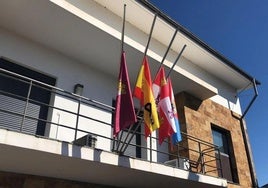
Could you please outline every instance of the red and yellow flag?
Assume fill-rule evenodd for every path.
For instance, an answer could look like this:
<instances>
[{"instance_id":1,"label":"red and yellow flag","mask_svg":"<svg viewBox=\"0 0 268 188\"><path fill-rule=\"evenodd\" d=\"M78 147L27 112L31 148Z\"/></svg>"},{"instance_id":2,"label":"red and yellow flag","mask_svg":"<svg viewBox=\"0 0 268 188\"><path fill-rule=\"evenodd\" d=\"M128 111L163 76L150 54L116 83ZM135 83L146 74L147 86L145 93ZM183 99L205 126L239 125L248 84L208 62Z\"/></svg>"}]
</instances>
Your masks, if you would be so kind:
<instances>
[{"instance_id":1,"label":"red and yellow flag","mask_svg":"<svg viewBox=\"0 0 268 188\"><path fill-rule=\"evenodd\" d=\"M140 70L138 76L135 88L133 93L134 97L138 98L140 101L141 106L144 108L144 121L146 126L145 127L145 136L147 137L155 130L159 128L159 122L158 118L157 109L154 97L152 90L152 84L150 70L148 62L147 57L145 56Z\"/></svg>"}]
</instances>

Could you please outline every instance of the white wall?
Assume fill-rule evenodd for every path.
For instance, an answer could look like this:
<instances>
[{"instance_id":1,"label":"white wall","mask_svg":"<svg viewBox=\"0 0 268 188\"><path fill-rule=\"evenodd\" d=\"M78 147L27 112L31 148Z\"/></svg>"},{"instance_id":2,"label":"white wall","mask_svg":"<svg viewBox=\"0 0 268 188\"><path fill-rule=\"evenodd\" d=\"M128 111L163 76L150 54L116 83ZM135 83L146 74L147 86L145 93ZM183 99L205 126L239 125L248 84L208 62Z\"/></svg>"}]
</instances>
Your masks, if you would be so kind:
<instances>
[{"instance_id":1,"label":"white wall","mask_svg":"<svg viewBox=\"0 0 268 188\"><path fill-rule=\"evenodd\" d=\"M10 33L0 28L0 56L8 58L14 62L31 68L38 71L49 75L56 78L57 80L56 86L65 90L72 92L75 84L79 83L84 85L84 91L83 95L103 102L110 105L112 104L111 96L116 96L117 78L110 77L97 70L92 69L89 65L86 65L78 62L71 58L52 50L33 42L26 39ZM90 62L89 58L89 64L95 62Z\"/></svg>"},{"instance_id":2,"label":"white wall","mask_svg":"<svg viewBox=\"0 0 268 188\"><path fill-rule=\"evenodd\" d=\"M112 105L112 98L115 98L117 86L117 78L112 77L93 69L88 65L77 62L76 60L66 56L46 47L0 28L0 55L22 65L56 78L56 86L65 90L72 92L74 85L78 83L84 85L84 89L83 96L96 100L109 105ZM190 71L197 71L196 76L201 74L203 78L206 74L206 80L210 80L210 84L217 87L219 94L211 98L214 101L238 113L241 113L239 101L235 96L236 91L227 84L204 72L199 67L195 66L190 62L186 62L184 69ZM53 123L47 130L46 134L53 138L68 141L72 141L74 138L74 130L69 130L56 126L57 123L70 126L74 128L77 121L76 116L56 109L50 111L51 119ZM94 122L84 118L79 118L78 123L79 128L109 137L111 136L111 129L109 126ZM101 119L108 124L111 123L111 114L107 112L96 109L83 104L80 109L82 114L89 116L93 115L94 116ZM53 103L55 106L63 108L76 113L78 109L78 105L77 101L73 101L55 94ZM98 139L96 147L110 150L111 143L106 141L102 138L96 138ZM142 151L142 156L149 158L150 154ZM78 137L83 136L85 133L78 132ZM155 140L153 148L156 149L157 145ZM154 162L156 159L156 155L154 152L153 157ZM166 148L161 147L161 150L166 151ZM165 157L161 156L161 160L165 160ZM90 62L89 58L89 64L95 62ZM146 145L149 145L148 140ZM185 58L183 61L187 61Z\"/></svg>"},{"instance_id":3,"label":"white wall","mask_svg":"<svg viewBox=\"0 0 268 188\"><path fill-rule=\"evenodd\" d=\"M57 79L56 86L67 91L72 92L75 84L79 83L85 86L84 87L83 96L96 100L108 105L112 105L112 99L115 98L117 86L117 78L110 77L97 70L92 69L89 65L82 64L71 58L33 42L14 34L12 34L0 28L0 56L7 58L14 62L51 76ZM74 140L74 130L63 128L56 125L57 123L75 128L76 124L76 115L55 109L50 109L49 113L51 117L52 125L47 127L46 134L53 138L70 142ZM104 136L111 137L111 126L99 123L80 117L78 128L98 134L102 134ZM85 105L81 105L80 110L81 114L87 116L95 117L96 119L100 119L108 124L111 124L111 113L91 107ZM68 99L59 95L53 95L53 106L64 109L77 114L78 106L78 101ZM103 149L110 149L110 141L102 138L98 138L96 147L99 147ZM77 136L79 137L85 134L80 132Z\"/></svg>"},{"instance_id":4,"label":"white wall","mask_svg":"<svg viewBox=\"0 0 268 188\"><path fill-rule=\"evenodd\" d=\"M115 14L118 10L104 1L105 2L100 1L96 2L92 1L51 1L89 23L108 33L119 40L121 39L121 34L122 20ZM174 70L201 85L214 92L218 92L218 96L212 97L212 100L239 114L241 114L240 104L238 99L235 97L236 93L235 89L218 79L210 73L203 70L193 62L181 57ZM126 28L124 42L138 51L144 52L143 51L148 39L148 35L141 30L149 31L149 26L133 21L131 22L126 22ZM158 37L153 37L150 44L150 49L148 49L148 55L159 62L162 60L162 56L166 50L166 46L160 42L166 40L164 38L160 33ZM164 64L171 67L178 54L173 50L169 51ZM174 32L170 30L170 26L163 24L161 28L160 25L156 26L159 29L165 29L166 35L167 38L170 34L170 38ZM185 42L191 48L196 49L192 46L192 42L189 43L187 37L182 37L179 41L175 40L173 46ZM147 23L152 23L148 19L148 14L141 11L145 16L143 21ZM131 9L128 10L129 17L127 19L131 20ZM155 30L152 35L156 32L160 32L163 30ZM201 54L198 53L193 53L192 56ZM157 41L153 38L159 39ZM106 7L105 5L110 5Z\"/></svg>"},{"instance_id":5,"label":"white wall","mask_svg":"<svg viewBox=\"0 0 268 188\"><path fill-rule=\"evenodd\" d=\"M187 59L183 57L181 59L180 67L187 72L190 72L194 77L201 78L207 81L207 83L217 88L217 92L218 94L210 98L210 99L219 104L239 114L241 114L241 108L239 98L237 97L237 93L236 89L232 87L227 83L222 81L223 80L218 79L210 73L207 72L202 69Z\"/></svg>"}]
</instances>

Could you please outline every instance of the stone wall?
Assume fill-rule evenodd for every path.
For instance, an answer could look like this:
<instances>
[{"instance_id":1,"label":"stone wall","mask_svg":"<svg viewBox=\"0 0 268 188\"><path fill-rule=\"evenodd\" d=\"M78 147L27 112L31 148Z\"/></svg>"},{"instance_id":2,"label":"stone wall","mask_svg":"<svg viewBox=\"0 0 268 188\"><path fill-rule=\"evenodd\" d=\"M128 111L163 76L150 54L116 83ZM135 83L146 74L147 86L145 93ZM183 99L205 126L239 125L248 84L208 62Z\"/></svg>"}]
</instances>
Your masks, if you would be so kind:
<instances>
[{"instance_id":1,"label":"stone wall","mask_svg":"<svg viewBox=\"0 0 268 188\"><path fill-rule=\"evenodd\" d=\"M228 187L252 187L250 172L241 129L241 123L240 116L234 113L230 110L216 103L209 99L202 101L184 92L183 92L176 95L176 100L177 108L180 120L181 130L187 134L213 144L212 132L212 128L213 125L228 131L232 142L233 154L232 152L234 164L232 164L233 168L233 171L236 171L236 184L232 183L229 184ZM198 149L196 145L191 141L184 139L180 145L186 145L190 148ZM199 157L197 153L189 152L187 157L185 152L180 154L184 156L197 161ZM219 175L215 172L208 175ZM209 158L205 159L209 161Z\"/></svg>"}]
</instances>

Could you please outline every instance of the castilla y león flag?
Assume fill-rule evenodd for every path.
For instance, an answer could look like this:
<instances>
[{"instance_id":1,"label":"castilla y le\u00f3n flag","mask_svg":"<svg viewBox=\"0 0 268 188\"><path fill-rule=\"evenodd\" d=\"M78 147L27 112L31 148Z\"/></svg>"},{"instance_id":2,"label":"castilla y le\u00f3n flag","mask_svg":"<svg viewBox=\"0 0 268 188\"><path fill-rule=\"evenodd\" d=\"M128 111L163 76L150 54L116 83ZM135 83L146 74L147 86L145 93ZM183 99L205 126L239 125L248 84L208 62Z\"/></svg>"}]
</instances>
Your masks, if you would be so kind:
<instances>
[{"instance_id":1,"label":"castilla y le\u00f3n flag","mask_svg":"<svg viewBox=\"0 0 268 188\"><path fill-rule=\"evenodd\" d=\"M154 91L154 95L156 99L157 102L158 100L157 106L158 110L160 127L158 132L159 134L159 143L161 144L164 140L165 138L170 137L174 134L175 124L174 116L173 114L171 101L170 94L170 90L169 85L166 80L164 68L162 66L157 74L153 84Z\"/></svg>"},{"instance_id":2,"label":"castilla y le\u00f3n flag","mask_svg":"<svg viewBox=\"0 0 268 188\"><path fill-rule=\"evenodd\" d=\"M118 91L116 99L114 126L114 136L117 136L119 132L123 129L127 128L132 124L136 122L136 117L132 96L128 74L126 62L125 52L122 52L121 59L119 75L118 80Z\"/></svg>"}]
</instances>

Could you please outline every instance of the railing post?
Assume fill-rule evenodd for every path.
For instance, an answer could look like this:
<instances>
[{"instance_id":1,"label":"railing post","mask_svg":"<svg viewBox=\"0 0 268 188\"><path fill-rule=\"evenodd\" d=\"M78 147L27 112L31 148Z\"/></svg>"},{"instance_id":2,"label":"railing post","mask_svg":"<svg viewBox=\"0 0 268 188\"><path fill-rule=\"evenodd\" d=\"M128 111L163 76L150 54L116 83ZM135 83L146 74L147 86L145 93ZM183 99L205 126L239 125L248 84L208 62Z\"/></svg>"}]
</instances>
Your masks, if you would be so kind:
<instances>
[{"instance_id":1,"label":"railing post","mask_svg":"<svg viewBox=\"0 0 268 188\"><path fill-rule=\"evenodd\" d=\"M78 139L77 138L77 132L79 120L80 112L81 98L82 97L79 97L78 102L78 108L77 113L76 124L75 133L74 140Z\"/></svg>"},{"instance_id":2,"label":"railing post","mask_svg":"<svg viewBox=\"0 0 268 188\"><path fill-rule=\"evenodd\" d=\"M23 116L20 128L20 132L22 132L23 127L25 120L28 106L29 102L30 95L31 93L32 85L32 81L30 81L30 83L27 95L26 102L23 114Z\"/></svg>"},{"instance_id":3,"label":"railing post","mask_svg":"<svg viewBox=\"0 0 268 188\"><path fill-rule=\"evenodd\" d=\"M201 149L201 144L199 141L198 144L199 152L201 164L201 170L202 174L205 174L204 160L204 155Z\"/></svg>"},{"instance_id":4,"label":"railing post","mask_svg":"<svg viewBox=\"0 0 268 188\"><path fill-rule=\"evenodd\" d=\"M152 132L150 135L150 162L152 162Z\"/></svg>"},{"instance_id":5,"label":"railing post","mask_svg":"<svg viewBox=\"0 0 268 188\"><path fill-rule=\"evenodd\" d=\"M201 152L201 170L202 174L206 174L205 165L204 158L204 154L205 153Z\"/></svg>"}]
</instances>

